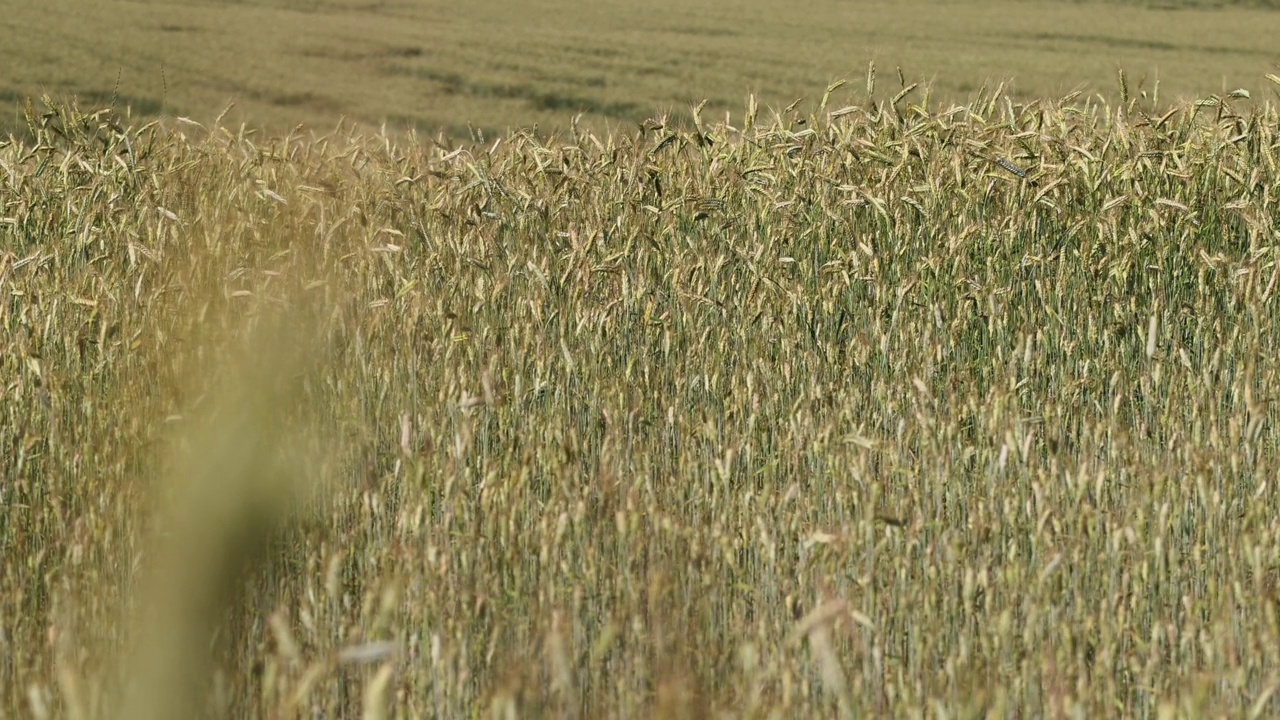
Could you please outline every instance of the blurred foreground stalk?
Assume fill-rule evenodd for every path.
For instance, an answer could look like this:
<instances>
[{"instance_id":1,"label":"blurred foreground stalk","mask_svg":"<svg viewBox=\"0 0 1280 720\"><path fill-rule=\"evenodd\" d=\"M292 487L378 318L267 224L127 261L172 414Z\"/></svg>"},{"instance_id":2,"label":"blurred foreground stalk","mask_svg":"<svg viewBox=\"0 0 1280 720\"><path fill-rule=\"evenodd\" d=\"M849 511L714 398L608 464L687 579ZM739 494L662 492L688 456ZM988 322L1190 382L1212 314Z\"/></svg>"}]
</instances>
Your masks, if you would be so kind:
<instances>
[{"instance_id":1,"label":"blurred foreground stalk","mask_svg":"<svg viewBox=\"0 0 1280 720\"><path fill-rule=\"evenodd\" d=\"M171 478L155 487L165 510L152 540L142 593L134 604L136 645L125 676L126 690L117 716L123 720L157 720L196 716L215 648L210 647L215 628L237 608L245 607L248 575L270 562L267 552L273 537L281 531L301 493L304 476L299 462L285 451L290 411L301 395L302 346L297 333L281 332L283 325L277 321L268 332L261 328L232 361L211 413L179 450L171 465Z\"/></svg>"}]
</instances>

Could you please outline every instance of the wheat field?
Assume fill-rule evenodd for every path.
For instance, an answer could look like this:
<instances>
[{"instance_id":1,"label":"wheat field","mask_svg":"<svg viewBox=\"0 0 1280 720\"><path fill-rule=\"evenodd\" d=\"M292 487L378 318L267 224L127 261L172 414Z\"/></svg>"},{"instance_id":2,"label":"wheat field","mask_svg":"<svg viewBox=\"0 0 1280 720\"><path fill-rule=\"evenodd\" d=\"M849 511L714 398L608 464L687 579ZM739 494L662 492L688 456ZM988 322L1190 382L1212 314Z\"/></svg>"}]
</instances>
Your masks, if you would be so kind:
<instances>
[{"instance_id":1,"label":"wheat field","mask_svg":"<svg viewBox=\"0 0 1280 720\"><path fill-rule=\"evenodd\" d=\"M24 129L21 106L27 96L77 97L88 107L113 107L139 125L156 118L189 117L207 125L222 114L228 128L242 123L282 136L300 124L327 133L342 119L396 135L407 129L462 141L534 128L554 134L581 113L583 126L600 135L629 130L655 112L686 119L689 106L708 99L707 118L740 113L749 93L765 107L783 107L802 97L812 104L828 79L859 76L872 60L888 75L899 66L910 79L928 82L938 102L962 104L1002 82L1015 101L1062 96L1079 88L1117 103L1116 70L1124 67L1136 96L1143 92L1173 101L1188 101L1242 87L1260 92L1259 75L1276 64L1280 19L1273 0L1147 0L1101 1L1033 0L801 0L797 2L693 0L541 0L533 2L418 0L247 0L215 2L188 0L42 0L9 4L0 20L7 41L0 43L0 133Z\"/></svg>"},{"instance_id":2,"label":"wheat field","mask_svg":"<svg viewBox=\"0 0 1280 720\"><path fill-rule=\"evenodd\" d=\"M1280 112L1260 91L1157 108L1120 81L1120 99L1013 100L997 87L960 106L925 102L922 88L872 73L783 111L752 102L724 121L689 108L687 125L654 117L640 129L603 135L578 126L460 145L359 131L268 136L193 122L131 124L111 111L54 101L27 104L24 131L0 143L0 458L0 718L601 717L1268 717L1280 712L1280 539L1275 418Z\"/></svg>"}]
</instances>

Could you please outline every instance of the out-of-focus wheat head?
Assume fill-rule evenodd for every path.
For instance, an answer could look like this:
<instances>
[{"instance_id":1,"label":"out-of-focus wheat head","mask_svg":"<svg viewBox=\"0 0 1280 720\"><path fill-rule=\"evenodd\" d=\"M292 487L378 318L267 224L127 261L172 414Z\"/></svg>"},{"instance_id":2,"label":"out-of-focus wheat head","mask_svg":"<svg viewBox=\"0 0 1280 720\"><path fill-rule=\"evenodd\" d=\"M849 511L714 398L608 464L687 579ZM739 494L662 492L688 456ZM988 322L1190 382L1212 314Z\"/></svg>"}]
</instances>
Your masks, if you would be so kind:
<instances>
[{"instance_id":1,"label":"out-of-focus wheat head","mask_svg":"<svg viewBox=\"0 0 1280 720\"><path fill-rule=\"evenodd\" d=\"M227 354L225 375L208 410L188 434L176 439L168 473L155 487L162 512L144 559L146 570L133 604L134 641L125 676L125 686L117 717L130 720L156 720L194 716L215 649L210 645L216 626L246 601L247 574L270 563L271 538L282 530L303 497L307 475L302 454L288 450L295 436L289 432L300 405L306 359L314 347L303 324L294 326L282 315L263 321Z\"/></svg>"}]
</instances>

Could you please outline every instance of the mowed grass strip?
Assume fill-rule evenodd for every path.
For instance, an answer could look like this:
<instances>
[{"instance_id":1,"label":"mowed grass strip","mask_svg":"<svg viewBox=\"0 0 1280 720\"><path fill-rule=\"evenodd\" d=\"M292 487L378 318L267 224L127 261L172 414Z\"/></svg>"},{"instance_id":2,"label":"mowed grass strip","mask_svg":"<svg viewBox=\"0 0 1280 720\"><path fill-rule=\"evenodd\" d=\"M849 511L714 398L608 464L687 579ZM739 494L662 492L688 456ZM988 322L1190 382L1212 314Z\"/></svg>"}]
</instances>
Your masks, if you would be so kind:
<instances>
[{"instance_id":1,"label":"mowed grass strip","mask_svg":"<svg viewBox=\"0 0 1280 720\"><path fill-rule=\"evenodd\" d=\"M824 108L776 119L762 112L678 130L656 120L635 134L515 134L478 149L345 135L261 139L219 127L114 126L110 115L60 106L30 114L30 137L0 146L0 371L7 379L0 411L0 706L7 715L41 717L109 717L129 607L192 602L165 615L219 627L213 645L194 635L158 651L187 661L207 716L517 716L804 717L947 714L972 716L1273 714L1280 649L1276 439L1277 109L1266 104L1241 112L1231 97L1154 114L1136 99L1123 106L1015 101L995 93L950 109L867 102L834 87ZM291 509L231 497L212 502L203 526L155 513L191 478L207 493L248 491L255 476L306 478L311 498ZM254 354L252 340L281 315L310 330L306 371ZM248 358L257 410L222 413L226 385ZM139 580L168 562L205 595L167 597ZM172 550L203 539L236 547L204 547L191 558L256 558L240 566L180 567ZM249 537L221 524L288 529ZM295 387L278 404L264 387Z\"/></svg>"},{"instance_id":2,"label":"mowed grass strip","mask_svg":"<svg viewBox=\"0 0 1280 720\"><path fill-rule=\"evenodd\" d=\"M208 124L234 102L226 121L287 133L300 123L325 132L344 117L364 125L469 139L474 127L492 136L514 128L562 128L579 112L591 129L629 128L657 109L680 111L705 98L717 117L738 110L749 92L765 106L783 107L814 92L815 83L859 73L872 59L887 72L897 66L931 83L936 100L966 102L982 87L992 88L1004 80L1017 98L1060 97L1079 86L1114 97L1116 68L1124 68L1134 85L1153 93L1157 79L1166 102L1245 88L1255 90L1277 59L1272 38L1280 36L1280 13L1244 7L1173 9L1136 4L1001 0L845 2L826 0L787 5L761 0L732 4L667 0L632 2L449 3L432 0L373 3L352 1L193 3L52 0L9 7L0 23L8 38L0 52L6 71L0 81L4 129L20 129L23 97L78 95L84 103L131 108L138 118L186 116Z\"/></svg>"}]
</instances>

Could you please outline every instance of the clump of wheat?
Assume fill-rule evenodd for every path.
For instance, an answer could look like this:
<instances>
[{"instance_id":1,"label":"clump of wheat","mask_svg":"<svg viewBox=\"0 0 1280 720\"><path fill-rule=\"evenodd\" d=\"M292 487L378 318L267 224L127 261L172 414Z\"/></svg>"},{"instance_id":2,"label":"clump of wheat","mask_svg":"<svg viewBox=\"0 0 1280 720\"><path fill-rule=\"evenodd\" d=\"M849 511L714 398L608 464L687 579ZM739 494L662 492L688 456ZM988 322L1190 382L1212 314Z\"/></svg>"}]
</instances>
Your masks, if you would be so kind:
<instances>
[{"instance_id":1,"label":"clump of wheat","mask_svg":"<svg viewBox=\"0 0 1280 720\"><path fill-rule=\"evenodd\" d=\"M942 714L1037 715L1273 714L1280 642L1273 405L1278 169L1275 107L1234 110L1235 97L1170 109L1082 100L1015 104L997 88L960 107L933 108L904 79L890 102L827 92L820 109L753 116L745 131L706 121L689 130L659 119L635 135L510 136L480 148L347 135L271 138L191 125L120 128L106 115L55 105L0 150L0 324L3 328L0 470L0 709L19 716L105 717L110 711L132 594L168 567L180 633L160 653L205 716L461 716L484 708L502 716ZM305 366L227 362L225 348L253 347L275 316L307 331ZM157 478L200 479L207 497L181 525L160 510L189 496Z\"/></svg>"}]
</instances>

